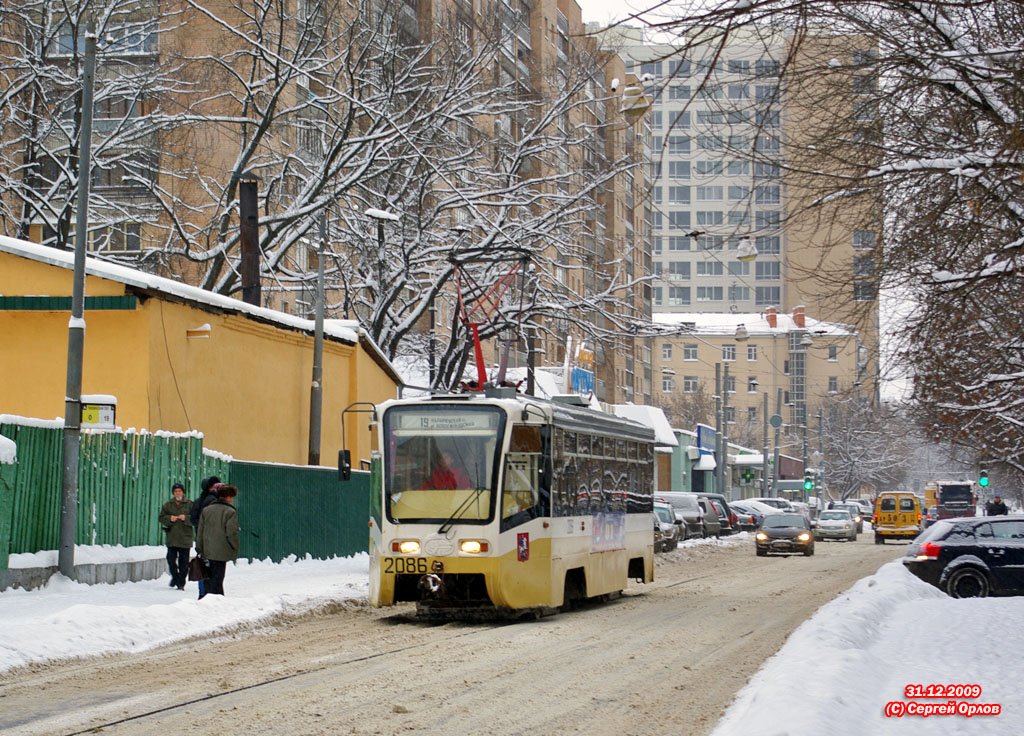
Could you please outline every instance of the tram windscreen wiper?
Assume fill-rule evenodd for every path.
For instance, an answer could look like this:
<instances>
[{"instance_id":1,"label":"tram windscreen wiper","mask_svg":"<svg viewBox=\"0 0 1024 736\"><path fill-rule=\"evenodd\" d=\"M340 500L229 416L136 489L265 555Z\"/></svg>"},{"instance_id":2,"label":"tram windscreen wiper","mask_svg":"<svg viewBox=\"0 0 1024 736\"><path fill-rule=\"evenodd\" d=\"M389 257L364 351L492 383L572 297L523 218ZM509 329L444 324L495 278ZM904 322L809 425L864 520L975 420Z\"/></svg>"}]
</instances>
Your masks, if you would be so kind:
<instances>
[{"instance_id":1,"label":"tram windscreen wiper","mask_svg":"<svg viewBox=\"0 0 1024 736\"><path fill-rule=\"evenodd\" d=\"M452 514L441 526L437 532L441 534L446 534L456 520L460 518L465 511L472 505L487 488L476 488L472 496L468 494L466 498Z\"/></svg>"}]
</instances>

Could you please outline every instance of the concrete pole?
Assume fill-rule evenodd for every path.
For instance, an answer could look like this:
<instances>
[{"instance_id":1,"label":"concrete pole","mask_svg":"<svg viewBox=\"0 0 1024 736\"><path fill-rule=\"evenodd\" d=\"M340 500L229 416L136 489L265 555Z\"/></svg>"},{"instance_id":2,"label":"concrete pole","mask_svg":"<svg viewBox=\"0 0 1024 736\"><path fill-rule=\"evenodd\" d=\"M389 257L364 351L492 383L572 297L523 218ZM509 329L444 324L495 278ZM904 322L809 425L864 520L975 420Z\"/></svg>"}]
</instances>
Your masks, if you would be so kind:
<instances>
[{"instance_id":1,"label":"concrete pole","mask_svg":"<svg viewBox=\"0 0 1024 736\"><path fill-rule=\"evenodd\" d=\"M313 362L310 401L308 465L320 465L320 459L322 418L322 379L324 303L325 256L327 236L327 218L325 213L321 215L319 226L320 232L320 245L318 255L318 263Z\"/></svg>"},{"instance_id":2,"label":"concrete pole","mask_svg":"<svg viewBox=\"0 0 1024 736\"><path fill-rule=\"evenodd\" d=\"M780 427L776 427L774 433L774 457L773 480L771 497L778 497L778 483L780 475L780 436L781 424ZM777 394L777 409L776 414L781 417L783 390L779 388Z\"/></svg>"},{"instance_id":3,"label":"concrete pole","mask_svg":"<svg viewBox=\"0 0 1024 736\"><path fill-rule=\"evenodd\" d=\"M62 495L59 532L58 567L60 573L74 580L74 549L77 512L78 471L81 429L81 395L85 324L84 316L85 258L88 234L89 190L91 175L91 146L96 46L95 25L90 21L86 32L83 77L81 126L79 140L78 180L72 306L69 324L65 401L65 417L63 438Z\"/></svg>"},{"instance_id":4,"label":"concrete pole","mask_svg":"<svg viewBox=\"0 0 1024 736\"><path fill-rule=\"evenodd\" d=\"M729 366L726 362L724 366L724 374L722 388L722 454L721 463L718 469L721 490L716 490L724 495L728 498L730 494L727 491L731 488L731 484L727 467L728 453L728 421L727 421L729 373Z\"/></svg>"},{"instance_id":5,"label":"concrete pole","mask_svg":"<svg viewBox=\"0 0 1024 736\"><path fill-rule=\"evenodd\" d=\"M769 466L768 458L769 450L769 422L769 402L768 393L764 391L763 398L763 461L762 466L761 493L762 497L768 497L768 488Z\"/></svg>"},{"instance_id":6,"label":"concrete pole","mask_svg":"<svg viewBox=\"0 0 1024 736\"><path fill-rule=\"evenodd\" d=\"M721 364L716 362L715 369L715 412L716 434L715 452L716 466L714 476L716 484L715 492L720 492L720 471L722 464L722 414L721 410L722 406L721 393Z\"/></svg>"}]
</instances>

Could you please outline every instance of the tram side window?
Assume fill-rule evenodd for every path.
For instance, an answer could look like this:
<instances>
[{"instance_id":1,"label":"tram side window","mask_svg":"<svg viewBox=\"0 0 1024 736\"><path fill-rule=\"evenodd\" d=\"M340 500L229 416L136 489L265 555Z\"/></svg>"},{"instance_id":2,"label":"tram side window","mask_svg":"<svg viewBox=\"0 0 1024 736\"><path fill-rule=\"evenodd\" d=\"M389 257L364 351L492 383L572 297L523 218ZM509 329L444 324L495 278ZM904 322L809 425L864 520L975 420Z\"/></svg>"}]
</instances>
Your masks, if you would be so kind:
<instances>
[{"instance_id":1,"label":"tram side window","mask_svg":"<svg viewBox=\"0 0 1024 736\"><path fill-rule=\"evenodd\" d=\"M543 451L544 445L541 426L514 426L505 463L504 483L501 504L501 529L507 529L533 518L547 514L550 494L549 484L543 470L544 455Z\"/></svg>"}]
</instances>

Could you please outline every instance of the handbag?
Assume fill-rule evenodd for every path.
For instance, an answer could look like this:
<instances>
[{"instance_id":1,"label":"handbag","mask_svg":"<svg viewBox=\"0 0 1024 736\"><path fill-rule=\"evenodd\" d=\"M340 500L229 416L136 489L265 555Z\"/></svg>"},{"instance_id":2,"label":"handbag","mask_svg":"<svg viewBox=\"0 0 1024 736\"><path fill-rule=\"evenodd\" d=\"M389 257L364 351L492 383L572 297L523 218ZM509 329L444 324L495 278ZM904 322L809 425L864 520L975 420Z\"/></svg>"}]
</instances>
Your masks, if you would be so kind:
<instances>
[{"instance_id":1,"label":"handbag","mask_svg":"<svg viewBox=\"0 0 1024 736\"><path fill-rule=\"evenodd\" d=\"M205 563L201 557L197 556L188 561L188 579L191 581L200 581L206 579L208 576L207 568Z\"/></svg>"}]
</instances>

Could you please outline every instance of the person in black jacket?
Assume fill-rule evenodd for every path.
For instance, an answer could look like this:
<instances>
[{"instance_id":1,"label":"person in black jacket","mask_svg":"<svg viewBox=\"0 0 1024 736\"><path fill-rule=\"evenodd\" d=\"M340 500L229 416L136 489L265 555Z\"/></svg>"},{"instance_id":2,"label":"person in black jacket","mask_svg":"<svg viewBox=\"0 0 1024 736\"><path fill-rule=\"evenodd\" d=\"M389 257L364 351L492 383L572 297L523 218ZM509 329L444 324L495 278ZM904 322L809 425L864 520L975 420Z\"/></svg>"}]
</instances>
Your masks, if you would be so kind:
<instances>
[{"instance_id":1,"label":"person in black jacket","mask_svg":"<svg viewBox=\"0 0 1024 736\"><path fill-rule=\"evenodd\" d=\"M223 484L217 476L211 476L201 481L201 486L202 492L198 499L192 504L190 515L191 524L198 533L198 528L202 510L219 499L217 488ZM205 594L205 580L198 581L199 595L201 599Z\"/></svg>"},{"instance_id":2,"label":"person in black jacket","mask_svg":"<svg viewBox=\"0 0 1024 736\"><path fill-rule=\"evenodd\" d=\"M1008 513L1007 507L998 494L994 499L987 504L986 515L990 516L1001 515L1007 515Z\"/></svg>"}]
</instances>

